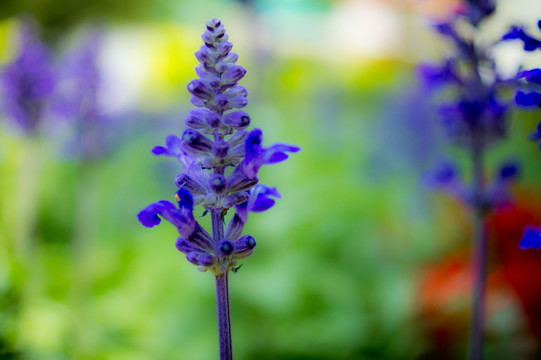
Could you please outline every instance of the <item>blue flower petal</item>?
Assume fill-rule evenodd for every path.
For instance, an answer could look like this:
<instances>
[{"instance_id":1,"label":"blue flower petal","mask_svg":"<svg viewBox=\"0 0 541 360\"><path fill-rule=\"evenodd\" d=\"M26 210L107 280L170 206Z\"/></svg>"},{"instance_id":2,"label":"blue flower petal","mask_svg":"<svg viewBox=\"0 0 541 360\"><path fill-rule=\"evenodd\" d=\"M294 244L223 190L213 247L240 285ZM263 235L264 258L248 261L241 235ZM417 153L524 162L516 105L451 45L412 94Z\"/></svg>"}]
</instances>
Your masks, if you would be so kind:
<instances>
[{"instance_id":1,"label":"blue flower petal","mask_svg":"<svg viewBox=\"0 0 541 360\"><path fill-rule=\"evenodd\" d=\"M149 228L160 224L161 220L158 216L158 214L161 208L161 204L157 203L152 203L144 209L138 213L137 217L140 223L144 226Z\"/></svg>"},{"instance_id":2,"label":"blue flower petal","mask_svg":"<svg viewBox=\"0 0 541 360\"><path fill-rule=\"evenodd\" d=\"M249 211L254 212L262 212L267 210L271 208L275 204L275 200L271 199L271 197L282 198L276 188L271 188L264 185L256 185L251 191L248 208Z\"/></svg>"},{"instance_id":3,"label":"blue flower petal","mask_svg":"<svg viewBox=\"0 0 541 360\"><path fill-rule=\"evenodd\" d=\"M262 165L278 163L288 158L287 154L284 152L297 152L301 149L295 146L283 144L276 144L266 149L261 146L262 140L262 133L260 129L253 129L248 135L245 144L245 152L244 169L245 173L249 178L253 178L256 176L259 169Z\"/></svg>"},{"instance_id":4,"label":"blue flower petal","mask_svg":"<svg viewBox=\"0 0 541 360\"><path fill-rule=\"evenodd\" d=\"M155 146L151 151L154 155L159 156L161 155L170 156L169 152L168 151L165 147L161 146Z\"/></svg>"},{"instance_id":5,"label":"blue flower petal","mask_svg":"<svg viewBox=\"0 0 541 360\"><path fill-rule=\"evenodd\" d=\"M519 244L519 248L522 250L531 249L540 249L541 247L541 233L532 229L527 229L522 238Z\"/></svg>"},{"instance_id":6,"label":"blue flower petal","mask_svg":"<svg viewBox=\"0 0 541 360\"><path fill-rule=\"evenodd\" d=\"M289 157L288 155L282 152L279 152L272 154L266 163L269 164L273 164L281 162L285 160Z\"/></svg>"},{"instance_id":7,"label":"blue flower petal","mask_svg":"<svg viewBox=\"0 0 541 360\"><path fill-rule=\"evenodd\" d=\"M182 187L177 191L175 196L178 202L179 206L179 208L183 208L189 210L190 212L193 211L193 206L194 206L192 194L186 189Z\"/></svg>"},{"instance_id":8,"label":"blue flower petal","mask_svg":"<svg viewBox=\"0 0 541 360\"><path fill-rule=\"evenodd\" d=\"M175 135L171 134L167 136L165 140L168 152L169 152L170 156L181 157L183 154L182 146L181 145L182 143L180 138Z\"/></svg>"},{"instance_id":9,"label":"blue flower petal","mask_svg":"<svg viewBox=\"0 0 541 360\"><path fill-rule=\"evenodd\" d=\"M525 78L528 82L532 83L541 84L541 69L537 68L534 69L528 70L526 70L521 72L517 74L517 78Z\"/></svg>"},{"instance_id":10,"label":"blue flower petal","mask_svg":"<svg viewBox=\"0 0 541 360\"><path fill-rule=\"evenodd\" d=\"M518 91L515 97L515 101L517 105L526 106L526 107L533 106L539 106L541 103L541 94L536 92L524 93L526 92Z\"/></svg>"}]
</instances>

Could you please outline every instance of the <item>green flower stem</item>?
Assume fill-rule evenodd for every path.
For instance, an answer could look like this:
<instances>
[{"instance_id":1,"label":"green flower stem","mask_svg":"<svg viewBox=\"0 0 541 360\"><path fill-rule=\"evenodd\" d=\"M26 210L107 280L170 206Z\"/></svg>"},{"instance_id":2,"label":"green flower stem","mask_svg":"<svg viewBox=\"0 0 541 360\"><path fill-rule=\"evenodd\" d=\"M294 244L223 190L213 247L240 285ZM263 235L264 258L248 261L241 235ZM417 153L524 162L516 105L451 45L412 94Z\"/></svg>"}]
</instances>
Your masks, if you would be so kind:
<instances>
[{"instance_id":1,"label":"green flower stem","mask_svg":"<svg viewBox=\"0 0 541 360\"><path fill-rule=\"evenodd\" d=\"M469 355L469 360L481 360L483 357L484 327L486 288L488 246L485 223L486 207L483 200L484 187L483 168L484 156L483 152L484 150L483 137L478 135L473 138L472 154L473 164L473 194L474 198L473 213L473 242L471 254L471 265L472 277L474 281L473 288L473 300L470 322Z\"/></svg>"},{"instance_id":2,"label":"green flower stem","mask_svg":"<svg viewBox=\"0 0 541 360\"><path fill-rule=\"evenodd\" d=\"M229 270L225 271L225 272L216 276L216 293L217 315L220 357L220 360L233 360L232 350L231 329L230 304L228 277ZM212 230L214 239L217 242L224 238L223 217L220 209L211 209Z\"/></svg>"}]
</instances>

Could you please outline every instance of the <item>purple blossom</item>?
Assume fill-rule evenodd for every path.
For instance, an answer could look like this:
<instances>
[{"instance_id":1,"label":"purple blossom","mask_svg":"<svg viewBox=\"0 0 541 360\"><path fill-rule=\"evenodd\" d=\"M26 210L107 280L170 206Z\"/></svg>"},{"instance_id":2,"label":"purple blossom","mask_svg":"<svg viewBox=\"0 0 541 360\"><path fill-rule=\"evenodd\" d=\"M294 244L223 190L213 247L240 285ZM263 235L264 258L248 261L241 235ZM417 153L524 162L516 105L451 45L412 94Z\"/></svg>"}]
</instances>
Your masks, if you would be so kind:
<instances>
[{"instance_id":1,"label":"purple blossom","mask_svg":"<svg viewBox=\"0 0 541 360\"><path fill-rule=\"evenodd\" d=\"M287 152L296 152L300 150L300 148L295 146L283 144L275 144L268 148L262 148L262 131L259 129L253 129L248 135L246 142L246 150L245 160L243 165L245 174L250 178L254 178L262 165L269 164L273 164L281 162L288 158Z\"/></svg>"},{"instance_id":2,"label":"purple blossom","mask_svg":"<svg viewBox=\"0 0 541 360\"><path fill-rule=\"evenodd\" d=\"M37 38L35 25L26 19L22 21L18 52L12 62L6 65L1 71L1 84L3 91L3 108L7 116L27 134L33 134L37 132L45 117L50 100L54 90L56 80L52 65L49 48Z\"/></svg>"},{"instance_id":3,"label":"purple blossom","mask_svg":"<svg viewBox=\"0 0 541 360\"><path fill-rule=\"evenodd\" d=\"M154 155L178 158L184 171L176 175L174 182L178 189L177 193L178 207L164 200L151 204L139 213L138 219L144 226L151 227L159 224L162 218L175 225L181 235L176 244L177 249L185 254L188 261L197 265L201 271L210 270L218 276L235 268L237 261L250 255L255 247L255 240L249 235L242 236L243 227L247 220L248 212L262 212L271 208L280 195L276 189L259 184L258 171L261 166L281 162L289 157L286 153L300 151L297 146L278 144L266 148L262 147L262 131L258 129L250 131L244 130L252 123L248 113L237 109L247 106L248 91L237 82L246 75L246 69L236 64L239 55L232 52L232 47L222 23L217 18L207 22L207 28L201 37L204 43L194 55L200 64L195 68L198 78L188 83L187 89L192 96L190 100L196 108L189 111L184 121L188 127L181 136L167 135L164 146L156 146L151 150ZM193 205L202 205L211 214L213 227L211 237L192 216ZM224 223L224 214L232 207L236 212L223 230L217 224Z\"/></svg>"},{"instance_id":4,"label":"purple blossom","mask_svg":"<svg viewBox=\"0 0 541 360\"><path fill-rule=\"evenodd\" d=\"M138 220L146 227L152 227L161 223L161 218L165 219L176 227L180 235L184 237L194 245L206 251L213 251L213 243L212 238L197 222L193 216L193 208L194 204L192 196L190 192L184 188L180 188L176 194L178 206L168 201L163 200L149 205L138 214Z\"/></svg>"}]
</instances>

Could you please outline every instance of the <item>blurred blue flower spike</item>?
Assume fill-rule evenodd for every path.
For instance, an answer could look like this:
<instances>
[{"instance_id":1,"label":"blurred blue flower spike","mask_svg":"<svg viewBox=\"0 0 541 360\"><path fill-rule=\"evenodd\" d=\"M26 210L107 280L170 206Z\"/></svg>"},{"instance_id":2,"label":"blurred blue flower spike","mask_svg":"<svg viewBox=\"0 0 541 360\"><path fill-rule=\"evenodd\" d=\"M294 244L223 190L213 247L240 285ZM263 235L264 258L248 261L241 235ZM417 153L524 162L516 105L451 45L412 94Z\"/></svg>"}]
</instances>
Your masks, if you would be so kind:
<instances>
[{"instance_id":1,"label":"blurred blue flower spike","mask_svg":"<svg viewBox=\"0 0 541 360\"><path fill-rule=\"evenodd\" d=\"M39 131L48 111L48 107L54 91L56 80L49 49L38 39L36 25L29 19L25 18L21 22L21 29L19 43L19 48L12 62L8 64L0 71L3 100L2 107L8 118L26 134L33 135Z\"/></svg>"}]
</instances>

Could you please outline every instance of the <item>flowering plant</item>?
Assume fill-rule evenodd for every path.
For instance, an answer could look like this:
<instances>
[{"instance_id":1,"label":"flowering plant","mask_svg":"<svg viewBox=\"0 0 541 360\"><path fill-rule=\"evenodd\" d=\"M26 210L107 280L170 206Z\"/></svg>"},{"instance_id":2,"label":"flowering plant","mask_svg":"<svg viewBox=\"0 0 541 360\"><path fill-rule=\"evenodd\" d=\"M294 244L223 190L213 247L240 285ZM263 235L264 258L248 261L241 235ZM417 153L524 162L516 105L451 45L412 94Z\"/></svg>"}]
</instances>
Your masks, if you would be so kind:
<instances>
[{"instance_id":1,"label":"flowering plant","mask_svg":"<svg viewBox=\"0 0 541 360\"><path fill-rule=\"evenodd\" d=\"M464 0L449 20L435 25L435 30L442 36L450 41L453 47L453 53L440 65L421 65L420 71L429 91L445 87L452 96L452 102L441 104L439 111L443 126L452 142L466 150L471 161L471 184L462 180L455 165L451 162L446 162L440 166L427 177L429 183L450 193L468 206L472 213L473 237L471 262L474 280L472 309L470 323L469 355L471 359L481 359L483 351L483 332L484 322L488 242L486 228L486 214L495 207L510 201L509 186L518 174L518 166L513 162L503 162L494 174L490 182L485 179L485 162L486 154L493 144L504 139L507 135L510 106L504 95L507 90L516 86L516 79L502 79L497 70L496 63L492 55L492 47L499 43L499 39L491 44L483 43L479 28L494 12L496 8L495 0Z\"/></svg>"},{"instance_id":2,"label":"flowering plant","mask_svg":"<svg viewBox=\"0 0 541 360\"><path fill-rule=\"evenodd\" d=\"M236 64L239 55L234 53L223 25L220 20L214 19L206 23L206 29L201 37L204 43L195 55L200 64L195 69L198 77L186 86L192 95L191 102L196 108L191 110L184 120L188 127L180 138L174 135L167 135L164 146L157 146L152 149L153 155L174 157L181 163L184 171L178 174L175 179L177 204L164 200L149 205L138 214L139 221L146 227L153 227L165 219L175 226L181 236L176 240L176 248L186 255L186 259L197 266L200 271L210 270L216 277L218 324L221 359L232 359L228 273L237 266L237 260L249 257L257 243L251 235L241 235L249 212L262 212L272 207L280 195L276 189L259 184L258 171L262 165L278 163L288 158L287 153L300 151L299 147L277 143L267 148L262 146L262 130L246 130L251 122L250 116L239 108L247 106L247 90L237 82L247 73L244 68ZM212 233L207 232L196 220L193 215L194 205L201 205L211 217ZM233 207L236 212L224 228L224 216Z\"/></svg>"}]
</instances>

